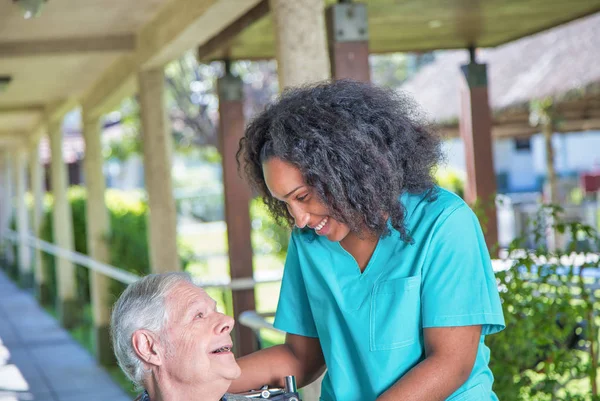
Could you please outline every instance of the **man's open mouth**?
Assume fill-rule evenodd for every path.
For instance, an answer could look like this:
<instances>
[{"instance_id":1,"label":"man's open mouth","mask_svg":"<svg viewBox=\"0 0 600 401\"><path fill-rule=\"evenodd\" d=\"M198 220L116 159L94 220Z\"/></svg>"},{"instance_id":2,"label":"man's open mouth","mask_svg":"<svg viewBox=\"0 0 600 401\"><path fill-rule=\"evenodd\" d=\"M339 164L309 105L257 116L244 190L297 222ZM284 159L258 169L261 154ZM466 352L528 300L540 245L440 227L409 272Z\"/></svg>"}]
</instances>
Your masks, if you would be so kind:
<instances>
[{"instance_id":1,"label":"man's open mouth","mask_svg":"<svg viewBox=\"0 0 600 401\"><path fill-rule=\"evenodd\" d=\"M212 354L216 354L230 352L231 350L231 346L223 346L211 352Z\"/></svg>"}]
</instances>

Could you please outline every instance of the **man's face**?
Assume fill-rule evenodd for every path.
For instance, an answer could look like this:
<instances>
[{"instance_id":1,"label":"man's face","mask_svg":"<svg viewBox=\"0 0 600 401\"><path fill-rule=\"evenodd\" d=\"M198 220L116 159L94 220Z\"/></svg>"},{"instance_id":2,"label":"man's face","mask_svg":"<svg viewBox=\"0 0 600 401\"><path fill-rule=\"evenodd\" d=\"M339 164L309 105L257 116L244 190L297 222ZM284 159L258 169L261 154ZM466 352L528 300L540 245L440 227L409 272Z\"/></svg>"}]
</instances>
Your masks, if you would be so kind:
<instances>
[{"instance_id":1,"label":"man's face","mask_svg":"<svg viewBox=\"0 0 600 401\"><path fill-rule=\"evenodd\" d=\"M188 282L182 282L172 289L166 298L166 306L169 316L165 335L162 341L167 352L163 368L168 376L174 381L189 384L198 384L223 380L232 380L240 376L240 369L231 351L232 343L230 334L235 321L230 317L216 311L216 303L204 290Z\"/></svg>"}]
</instances>

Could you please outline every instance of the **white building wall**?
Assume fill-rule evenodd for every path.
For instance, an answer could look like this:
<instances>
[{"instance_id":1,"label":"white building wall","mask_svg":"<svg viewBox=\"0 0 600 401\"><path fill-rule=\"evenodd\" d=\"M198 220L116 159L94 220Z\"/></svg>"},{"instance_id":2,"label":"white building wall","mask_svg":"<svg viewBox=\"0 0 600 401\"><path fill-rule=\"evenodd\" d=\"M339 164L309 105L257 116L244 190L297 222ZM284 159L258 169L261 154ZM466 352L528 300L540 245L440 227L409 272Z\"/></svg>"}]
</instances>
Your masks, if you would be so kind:
<instances>
[{"instance_id":1,"label":"white building wall","mask_svg":"<svg viewBox=\"0 0 600 401\"><path fill-rule=\"evenodd\" d=\"M542 134L537 134L531 137L531 151L521 150L516 150L513 139L502 139L494 141L494 166L497 173L507 172L510 191L521 191L528 190L536 185L539 176L544 176L546 171L545 162L545 149L544 140ZM555 154L556 169L559 174L572 173L578 173L600 169L600 131L580 132L582 133L554 134L553 143ZM448 168L465 171L464 149L461 138L454 138L444 142L443 148Z\"/></svg>"}]
</instances>

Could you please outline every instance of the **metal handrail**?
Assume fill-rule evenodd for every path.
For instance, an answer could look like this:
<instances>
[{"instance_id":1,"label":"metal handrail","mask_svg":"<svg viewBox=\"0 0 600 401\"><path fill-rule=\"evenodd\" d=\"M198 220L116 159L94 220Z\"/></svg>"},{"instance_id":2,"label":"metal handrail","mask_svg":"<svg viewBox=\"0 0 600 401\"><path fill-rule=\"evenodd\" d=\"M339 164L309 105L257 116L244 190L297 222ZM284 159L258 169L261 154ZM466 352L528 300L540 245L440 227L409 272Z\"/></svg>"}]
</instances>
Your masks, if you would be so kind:
<instances>
[{"instance_id":1,"label":"metal handrail","mask_svg":"<svg viewBox=\"0 0 600 401\"><path fill-rule=\"evenodd\" d=\"M239 323L255 331L262 329L265 329L280 333L286 333L274 327L272 323L266 321L265 316L260 314L253 310L242 312L239 317Z\"/></svg>"},{"instance_id":2,"label":"metal handrail","mask_svg":"<svg viewBox=\"0 0 600 401\"><path fill-rule=\"evenodd\" d=\"M77 252L64 249L45 241L30 235L26 235L23 239L27 246L34 248L55 256L65 259L82 266L105 275L125 284L130 284L138 280L140 276L117 267L97 261L86 255ZM195 278L193 279L195 284L204 288L211 288L227 290L243 290L254 289L257 284L276 283L281 282L281 275L269 278L247 278L204 281ZM21 239L17 232L10 230L4 230L3 237L16 244L20 243Z\"/></svg>"}]
</instances>

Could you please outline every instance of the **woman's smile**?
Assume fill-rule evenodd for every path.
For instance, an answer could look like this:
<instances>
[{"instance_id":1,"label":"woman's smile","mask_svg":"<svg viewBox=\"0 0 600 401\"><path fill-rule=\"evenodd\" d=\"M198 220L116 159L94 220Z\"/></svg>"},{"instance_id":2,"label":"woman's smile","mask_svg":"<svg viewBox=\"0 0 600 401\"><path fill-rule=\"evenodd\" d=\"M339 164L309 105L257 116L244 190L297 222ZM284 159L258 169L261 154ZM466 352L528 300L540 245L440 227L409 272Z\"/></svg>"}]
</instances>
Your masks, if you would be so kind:
<instances>
[{"instance_id":1,"label":"woman's smile","mask_svg":"<svg viewBox=\"0 0 600 401\"><path fill-rule=\"evenodd\" d=\"M329 222L329 217L327 216L320 221L315 227L312 227L318 235L327 235L328 230L329 226L327 223Z\"/></svg>"}]
</instances>

